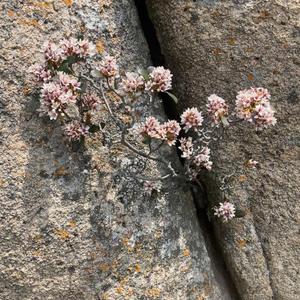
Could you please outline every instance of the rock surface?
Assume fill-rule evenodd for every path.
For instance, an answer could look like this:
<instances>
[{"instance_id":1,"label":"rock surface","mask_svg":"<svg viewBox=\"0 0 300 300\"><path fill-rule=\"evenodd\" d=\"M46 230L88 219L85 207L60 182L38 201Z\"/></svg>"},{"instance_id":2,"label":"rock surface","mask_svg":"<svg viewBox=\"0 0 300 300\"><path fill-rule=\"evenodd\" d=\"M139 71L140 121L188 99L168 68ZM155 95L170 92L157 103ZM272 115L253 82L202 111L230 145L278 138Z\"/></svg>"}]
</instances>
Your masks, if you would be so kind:
<instances>
[{"instance_id":1,"label":"rock surface","mask_svg":"<svg viewBox=\"0 0 300 300\"><path fill-rule=\"evenodd\" d=\"M32 299L78 300L103 299L232 299L216 281L198 222L190 191L180 183L173 180L166 181L160 194L151 197L144 195L139 186L128 178L121 177L127 164L136 161L133 155L120 146L109 148L102 145L100 141L88 138L85 148L74 149L63 142L61 130L55 123L39 117L37 111L38 103L31 91L34 85L28 80L26 72L29 66L38 60L39 49L45 40L59 41L64 36L81 34L97 43L97 52L109 51L118 58L122 66L133 70L135 65L149 66L148 50L139 26L135 9L132 1L90 1L11 1L5 0L0 3L1 13L0 47L1 91L0 105L1 115L0 224L0 296L1 300ZM165 172L164 168L154 165L147 175L157 176ZM177 159L175 153L163 152L164 157L168 156L176 163Z\"/></svg>"},{"instance_id":2,"label":"rock surface","mask_svg":"<svg viewBox=\"0 0 300 300\"><path fill-rule=\"evenodd\" d=\"M215 154L217 178L206 178L212 206L218 201L216 187L222 174L229 174L240 164L251 157L260 163L259 171L246 173L235 185L230 200L246 213L244 217L236 219L226 225L215 223L215 229L230 270L241 298L247 300L262 299L295 300L300 298L299 285L299 165L299 93L299 34L300 6L297 0L253 1L235 1L227 0L219 1L147 0L148 8L156 29L167 64L174 74L176 91L180 96L180 111L189 106L196 106L204 110L207 97L214 93L224 98L233 106L237 91L253 86L263 86L271 92L273 105L277 111L278 125L271 129L259 134L242 125L236 130L231 129Z\"/></svg>"}]
</instances>

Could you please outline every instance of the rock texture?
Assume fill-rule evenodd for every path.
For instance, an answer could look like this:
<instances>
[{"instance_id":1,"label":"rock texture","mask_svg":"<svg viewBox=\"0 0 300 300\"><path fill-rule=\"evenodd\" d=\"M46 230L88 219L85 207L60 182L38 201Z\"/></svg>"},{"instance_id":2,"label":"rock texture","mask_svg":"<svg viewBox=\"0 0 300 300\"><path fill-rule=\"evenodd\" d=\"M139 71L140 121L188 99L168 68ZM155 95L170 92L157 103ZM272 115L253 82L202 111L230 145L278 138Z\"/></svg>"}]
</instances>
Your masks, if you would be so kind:
<instances>
[{"instance_id":1,"label":"rock texture","mask_svg":"<svg viewBox=\"0 0 300 300\"><path fill-rule=\"evenodd\" d=\"M295 300L300 298L299 285L299 163L299 49L299 32L300 8L298 0L250 1L235 1L227 0L219 1L147 0L149 12L152 17L167 65L173 71L176 84L176 91L180 96L179 107L181 111L188 106L197 106L203 110L208 95L215 93L224 98L233 105L237 91L252 86L263 86L271 91L273 105L277 111L278 125L262 133L249 132L249 127L240 126L237 130L230 130L215 155L217 176L206 177L211 206L218 201L217 192L218 179L224 174L229 173L246 160L252 157L260 163L259 171L246 173L242 178L238 178L230 198L245 214L243 218L238 218L226 225L216 223L215 227L228 267L232 274L242 299L266 299Z\"/></svg>"},{"instance_id":2,"label":"rock texture","mask_svg":"<svg viewBox=\"0 0 300 300\"><path fill-rule=\"evenodd\" d=\"M106 299L232 299L216 281L198 222L190 191L179 182L171 180L165 182L160 194L150 197L143 194L140 185L122 175L129 164L139 163L133 155L119 145L109 148L96 139L88 139L85 146L77 148L68 147L63 141L61 130L55 123L39 117L36 111L38 101L32 92L34 87L28 78L26 72L29 66L38 60L39 49L45 40L59 41L64 36L81 34L97 43L98 52L108 51L113 55L117 56L122 66L132 70L135 65L145 66L149 65L148 51L138 23L134 4L128 0L112 1L72 0L56 1L1 1L0 60L1 77L0 84L1 135L0 203L0 296L1 300L32 299L79 300ZM166 172L163 168L153 165L146 175L157 176ZM165 151L161 154L176 162L176 154ZM162 118L160 103L156 108ZM149 114L152 108L145 107Z\"/></svg>"}]
</instances>

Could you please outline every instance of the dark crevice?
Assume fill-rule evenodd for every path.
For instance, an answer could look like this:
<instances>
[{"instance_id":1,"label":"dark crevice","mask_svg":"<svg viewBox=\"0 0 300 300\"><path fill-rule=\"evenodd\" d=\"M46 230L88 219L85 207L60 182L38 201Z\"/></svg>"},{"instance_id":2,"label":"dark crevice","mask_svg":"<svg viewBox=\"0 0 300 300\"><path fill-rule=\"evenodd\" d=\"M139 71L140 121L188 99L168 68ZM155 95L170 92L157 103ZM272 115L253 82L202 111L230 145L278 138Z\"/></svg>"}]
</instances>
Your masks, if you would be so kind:
<instances>
[{"instance_id":1,"label":"dark crevice","mask_svg":"<svg viewBox=\"0 0 300 300\"><path fill-rule=\"evenodd\" d=\"M200 227L206 243L207 250L212 262L212 266L217 280L224 292L224 300L241 299L238 295L237 290L231 277L230 273L227 269L222 253L222 251L214 233L213 225L209 220L207 213L207 194L205 190L201 191L198 189L192 191ZM141 26L149 48L152 62L154 66L166 66L165 56L162 53L160 44L156 32L155 28L150 18L145 0L134 0L139 17ZM161 94L161 99L162 97L165 112L169 119L179 120L179 116L180 114L174 101L166 94Z\"/></svg>"},{"instance_id":2,"label":"dark crevice","mask_svg":"<svg viewBox=\"0 0 300 300\"><path fill-rule=\"evenodd\" d=\"M138 13L140 22L145 38L147 42L150 53L151 60L154 66L166 66L165 58L162 53L159 41L157 37L156 31L148 13L148 11L145 0L134 0ZM179 118L179 114L175 103L166 93L161 93L160 96L163 101L164 109L168 118L178 120Z\"/></svg>"}]
</instances>

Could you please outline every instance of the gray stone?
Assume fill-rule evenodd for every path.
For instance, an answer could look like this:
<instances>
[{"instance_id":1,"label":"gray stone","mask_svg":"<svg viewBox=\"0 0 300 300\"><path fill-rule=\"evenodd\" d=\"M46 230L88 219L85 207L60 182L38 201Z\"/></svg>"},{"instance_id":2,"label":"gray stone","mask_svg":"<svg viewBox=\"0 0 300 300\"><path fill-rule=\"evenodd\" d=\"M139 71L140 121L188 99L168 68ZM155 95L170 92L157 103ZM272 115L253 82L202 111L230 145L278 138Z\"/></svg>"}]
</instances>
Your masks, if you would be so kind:
<instances>
[{"instance_id":1,"label":"gray stone","mask_svg":"<svg viewBox=\"0 0 300 300\"><path fill-rule=\"evenodd\" d=\"M0 296L1 300L32 299L85 299L202 299L206 296L210 299L230 299L224 287L216 281L198 222L195 209L189 188L173 179L164 182L161 194L150 197L144 195L140 186L130 178L124 178L126 162L134 163L136 158L121 145L112 147L103 146L100 140L88 138L84 147L70 147L64 143L61 131L57 123L38 117L36 96L32 93L34 86L27 76L27 68L38 60L39 49L46 39L58 41L64 36L81 34L97 43L99 51L105 50L118 57L122 66L132 70L136 65L145 66L150 64L147 47L139 26L133 1L91 1L14 1L2 0L1 4L0 59L1 78L0 83L1 114L0 225ZM163 167L152 164L145 175L158 176L167 172ZM175 153L166 150L160 154L180 166ZM160 118L164 118L160 103L156 103L156 111L160 110ZM154 110L146 105L144 109L149 114Z\"/></svg>"},{"instance_id":2,"label":"gray stone","mask_svg":"<svg viewBox=\"0 0 300 300\"><path fill-rule=\"evenodd\" d=\"M224 98L233 106L237 91L253 86L263 86L271 92L273 105L277 111L278 125L259 134L245 126L229 130L224 140L215 147L215 173L209 177L202 178L207 182L210 205L213 206L220 199L218 192L219 178L229 173L251 156L261 164L258 172L246 172L242 182L237 179L229 200L235 203L245 216L234 220L228 224L215 223L215 229L230 271L242 299L276 299L295 300L300 298L299 287L299 131L299 36L300 5L298 0L255 1L217 1L147 0L149 11L155 26L167 64L174 74L175 82L175 91L180 95L179 106L180 111L189 106L196 106L204 110L207 97L214 93Z\"/></svg>"}]
</instances>

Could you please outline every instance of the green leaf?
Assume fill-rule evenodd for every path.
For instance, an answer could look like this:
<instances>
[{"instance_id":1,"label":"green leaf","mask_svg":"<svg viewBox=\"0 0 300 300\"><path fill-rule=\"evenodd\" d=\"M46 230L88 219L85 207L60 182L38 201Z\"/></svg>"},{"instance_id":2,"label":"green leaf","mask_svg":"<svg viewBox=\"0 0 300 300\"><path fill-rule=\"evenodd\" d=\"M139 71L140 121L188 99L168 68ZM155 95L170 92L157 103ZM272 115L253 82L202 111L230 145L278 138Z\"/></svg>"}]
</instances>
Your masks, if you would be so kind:
<instances>
[{"instance_id":1,"label":"green leaf","mask_svg":"<svg viewBox=\"0 0 300 300\"><path fill-rule=\"evenodd\" d=\"M226 117L222 116L224 117L221 117L221 121L222 123L225 127L230 125Z\"/></svg>"},{"instance_id":2,"label":"green leaf","mask_svg":"<svg viewBox=\"0 0 300 300\"><path fill-rule=\"evenodd\" d=\"M172 99L177 105L178 102L178 98L173 94L169 92L166 92Z\"/></svg>"},{"instance_id":3,"label":"green leaf","mask_svg":"<svg viewBox=\"0 0 300 300\"><path fill-rule=\"evenodd\" d=\"M149 79L149 73L146 69L140 68L139 70L138 68L138 73L143 77L145 81L148 81Z\"/></svg>"}]
</instances>

